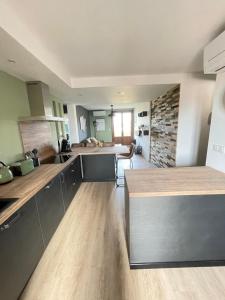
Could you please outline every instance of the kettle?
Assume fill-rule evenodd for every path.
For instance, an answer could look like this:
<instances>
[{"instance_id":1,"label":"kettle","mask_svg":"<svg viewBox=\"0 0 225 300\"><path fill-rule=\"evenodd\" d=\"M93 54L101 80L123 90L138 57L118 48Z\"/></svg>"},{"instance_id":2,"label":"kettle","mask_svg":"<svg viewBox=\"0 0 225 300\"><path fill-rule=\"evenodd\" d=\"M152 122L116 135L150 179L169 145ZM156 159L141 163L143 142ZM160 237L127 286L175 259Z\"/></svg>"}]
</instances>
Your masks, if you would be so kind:
<instances>
[{"instance_id":1,"label":"kettle","mask_svg":"<svg viewBox=\"0 0 225 300\"><path fill-rule=\"evenodd\" d=\"M0 160L0 184L2 184L13 180L13 175L11 171L8 166L7 166L2 162Z\"/></svg>"}]
</instances>

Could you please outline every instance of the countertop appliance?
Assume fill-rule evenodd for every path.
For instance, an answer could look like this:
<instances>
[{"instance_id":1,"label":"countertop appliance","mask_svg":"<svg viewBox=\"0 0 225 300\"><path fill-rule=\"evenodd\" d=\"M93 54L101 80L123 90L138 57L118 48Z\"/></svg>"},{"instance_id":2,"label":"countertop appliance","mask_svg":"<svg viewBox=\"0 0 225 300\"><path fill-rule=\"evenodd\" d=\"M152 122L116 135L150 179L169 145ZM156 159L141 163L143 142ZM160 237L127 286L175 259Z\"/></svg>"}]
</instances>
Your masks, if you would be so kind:
<instances>
[{"instance_id":1,"label":"countertop appliance","mask_svg":"<svg viewBox=\"0 0 225 300\"><path fill-rule=\"evenodd\" d=\"M31 172L34 168L33 160L30 158L28 159L19 161L11 164L10 167L11 171L12 171L14 176L23 176Z\"/></svg>"},{"instance_id":2,"label":"countertop appliance","mask_svg":"<svg viewBox=\"0 0 225 300\"><path fill-rule=\"evenodd\" d=\"M8 166L7 166L2 162L0 160L0 184L1 184L12 181L13 179L13 175L11 171Z\"/></svg>"},{"instance_id":3,"label":"countertop appliance","mask_svg":"<svg viewBox=\"0 0 225 300\"><path fill-rule=\"evenodd\" d=\"M41 161L41 164L59 164L64 163L73 156L71 155L67 155L62 154L58 155L50 156L51 157L44 159L46 160Z\"/></svg>"},{"instance_id":4,"label":"countertop appliance","mask_svg":"<svg viewBox=\"0 0 225 300\"><path fill-rule=\"evenodd\" d=\"M69 140L69 136L67 134L67 139L63 139L61 143L61 152L71 152L71 148Z\"/></svg>"}]
</instances>

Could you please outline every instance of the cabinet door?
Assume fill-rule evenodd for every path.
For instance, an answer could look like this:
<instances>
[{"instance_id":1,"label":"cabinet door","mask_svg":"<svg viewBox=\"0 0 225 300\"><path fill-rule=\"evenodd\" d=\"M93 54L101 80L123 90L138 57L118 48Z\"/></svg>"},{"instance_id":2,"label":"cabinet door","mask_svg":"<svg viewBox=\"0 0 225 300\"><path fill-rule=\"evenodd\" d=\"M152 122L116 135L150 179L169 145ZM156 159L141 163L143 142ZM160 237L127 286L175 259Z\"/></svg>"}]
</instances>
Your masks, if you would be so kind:
<instances>
[{"instance_id":1,"label":"cabinet door","mask_svg":"<svg viewBox=\"0 0 225 300\"><path fill-rule=\"evenodd\" d=\"M64 214L64 207L63 203L61 186L60 177L58 176L54 179L39 192L36 196L37 203L40 220L43 233L44 241L46 247L54 233Z\"/></svg>"},{"instance_id":2,"label":"cabinet door","mask_svg":"<svg viewBox=\"0 0 225 300\"><path fill-rule=\"evenodd\" d=\"M37 209L34 198L30 200L1 226L0 227L0 298L7 300L16 300L19 296L25 286L25 285L35 268L42 254L44 249L40 225L38 217Z\"/></svg>"},{"instance_id":3,"label":"cabinet door","mask_svg":"<svg viewBox=\"0 0 225 300\"><path fill-rule=\"evenodd\" d=\"M76 193L79 187L82 180L80 157L77 157L61 174L61 179L63 192L63 196L65 208L66 209L68 208Z\"/></svg>"},{"instance_id":4,"label":"cabinet door","mask_svg":"<svg viewBox=\"0 0 225 300\"><path fill-rule=\"evenodd\" d=\"M81 163L81 159L80 156L76 158L74 164L75 169L76 181L77 182L81 183L82 179Z\"/></svg>"},{"instance_id":5,"label":"cabinet door","mask_svg":"<svg viewBox=\"0 0 225 300\"><path fill-rule=\"evenodd\" d=\"M61 181L63 197L64 205L66 211L71 202L73 197L72 192L72 183L71 176L70 167L68 167L62 172L60 176L61 176Z\"/></svg>"},{"instance_id":6,"label":"cabinet door","mask_svg":"<svg viewBox=\"0 0 225 300\"><path fill-rule=\"evenodd\" d=\"M78 156L74 161L73 170L74 168L74 181L72 181L76 184L73 184L74 195L76 193L82 181L82 177L81 166L80 156Z\"/></svg>"}]
</instances>

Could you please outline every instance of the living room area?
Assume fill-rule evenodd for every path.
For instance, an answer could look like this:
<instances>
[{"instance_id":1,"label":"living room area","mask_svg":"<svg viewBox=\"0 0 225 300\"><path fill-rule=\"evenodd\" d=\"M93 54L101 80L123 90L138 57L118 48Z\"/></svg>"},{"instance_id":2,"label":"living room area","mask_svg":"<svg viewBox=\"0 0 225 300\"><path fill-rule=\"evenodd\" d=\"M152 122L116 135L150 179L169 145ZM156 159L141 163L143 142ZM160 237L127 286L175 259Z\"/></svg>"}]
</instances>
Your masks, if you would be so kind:
<instances>
[{"instance_id":1,"label":"living room area","mask_svg":"<svg viewBox=\"0 0 225 300\"><path fill-rule=\"evenodd\" d=\"M187 75L182 78L177 78L175 83L148 85L138 85L107 87L99 87L78 89L77 94L77 105L68 103L66 106L66 115L68 119L68 125L70 129L70 141L72 145L86 147L111 147L115 145L129 145L134 144L135 149L133 159L136 166L160 167L160 168L180 166L205 165L209 132L212 97L213 90L215 82L215 78L201 78L201 76L195 76ZM192 107L188 103L190 95L196 97L198 101L193 101ZM166 82L171 82L169 75ZM128 168L129 164L125 163ZM195 107L193 114L193 106Z\"/></svg>"}]
</instances>

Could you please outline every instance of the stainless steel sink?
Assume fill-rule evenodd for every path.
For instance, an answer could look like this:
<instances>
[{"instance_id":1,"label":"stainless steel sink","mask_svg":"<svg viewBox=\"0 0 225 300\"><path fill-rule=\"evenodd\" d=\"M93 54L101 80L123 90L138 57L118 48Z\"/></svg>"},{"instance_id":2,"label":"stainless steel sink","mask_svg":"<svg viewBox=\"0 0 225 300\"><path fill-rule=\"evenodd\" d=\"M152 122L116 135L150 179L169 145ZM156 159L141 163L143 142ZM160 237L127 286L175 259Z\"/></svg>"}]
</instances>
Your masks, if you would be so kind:
<instances>
[{"instance_id":1,"label":"stainless steel sink","mask_svg":"<svg viewBox=\"0 0 225 300\"><path fill-rule=\"evenodd\" d=\"M17 200L19 199L17 198L0 198L0 213L1 213L11 205Z\"/></svg>"}]
</instances>

